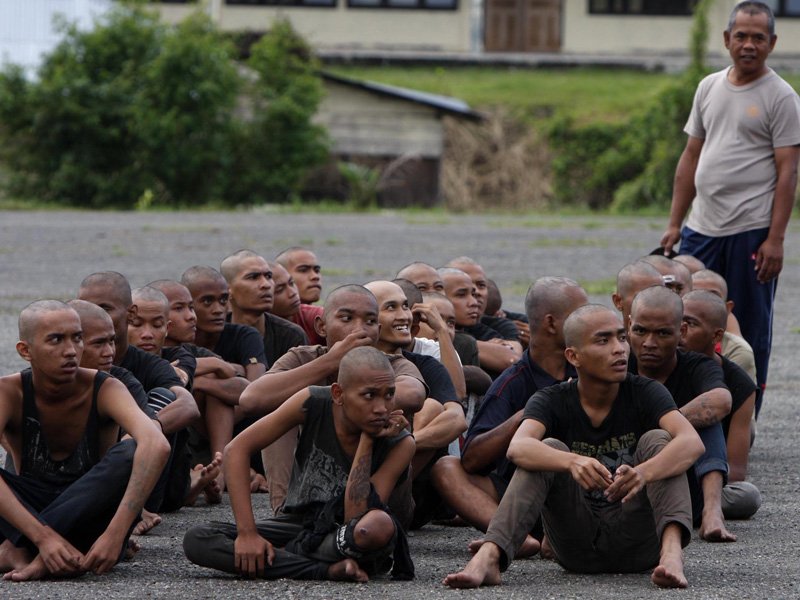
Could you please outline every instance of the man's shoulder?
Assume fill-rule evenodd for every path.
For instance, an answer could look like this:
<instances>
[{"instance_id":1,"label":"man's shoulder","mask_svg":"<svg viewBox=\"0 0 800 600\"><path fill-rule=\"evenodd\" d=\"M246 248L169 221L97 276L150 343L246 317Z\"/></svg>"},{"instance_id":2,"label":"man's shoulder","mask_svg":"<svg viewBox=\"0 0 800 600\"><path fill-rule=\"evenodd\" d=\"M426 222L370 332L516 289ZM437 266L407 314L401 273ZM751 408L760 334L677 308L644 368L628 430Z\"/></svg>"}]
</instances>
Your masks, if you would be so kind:
<instances>
[{"instance_id":1,"label":"man's shoulder","mask_svg":"<svg viewBox=\"0 0 800 600\"><path fill-rule=\"evenodd\" d=\"M273 364L269 372L285 371L308 363L326 354L328 350L327 346L317 345L305 345L303 346L297 346L290 349Z\"/></svg>"},{"instance_id":2,"label":"man's shoulder","mask_svg":"<svg viewBox=\"0 0 800 600\"><path fill-rule=\"evenodd\" d=\"M257 329L248 325L226 322L220 337L220 341L225 338L232 339L239 339L243 337L255 335L260 338L260 335Z\"/></svg>"},{"instance_id":3,"label":"man's shoulder","mask_svg":"<svg viewBox=\"0 0 800 600\"><path fill-rule=\"evenodd\" d=\"M280 317L270 313L265 313L265 320L273 330L279 335L286 335L290 333L302 338L305 339L305 331L298 325Z\"/></svg>"}]
</instances>

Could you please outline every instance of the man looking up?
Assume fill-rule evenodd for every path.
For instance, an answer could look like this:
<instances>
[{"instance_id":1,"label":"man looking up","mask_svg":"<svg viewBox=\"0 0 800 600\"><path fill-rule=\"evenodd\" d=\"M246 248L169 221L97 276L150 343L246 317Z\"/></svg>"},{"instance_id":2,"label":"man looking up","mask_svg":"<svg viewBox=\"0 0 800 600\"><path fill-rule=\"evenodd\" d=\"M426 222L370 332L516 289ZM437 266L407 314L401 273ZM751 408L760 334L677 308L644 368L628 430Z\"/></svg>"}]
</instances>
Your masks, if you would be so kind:
<instances>
[{"instance_id":1,"label":"man looking up","mask_svg":"<svg viewBox=\"0 0 800 600\"><path fill-rule=\"evenodd\" d=\"M426 293L433 292L444 293L444 284L436 269L427 263L421 262L413 262L400 269L395 278L398 279L405 279L412 282L421 292Z\"/></svg>"},{"instance_id":2,"label":"man looking up","mask_svg":"<svg viewBox=\"0 0 800 600\"><path fill-rule=\"evenodd\" d=\"M6 580L18 581L75 575L89 571L99 574L109 571L123 555L129 533L160 474L169 453L169 445L151 420L138 408L123 384L104 373L79 367L83 348L81 322L77 313L62 302L48 300L31 303L20 313L18 353L32 368L0 379L0 437L18 469L16 476L0 468L0 567ZM117 443L120 427L133 438Z\"/></svg>"},{"instance_id":3,"label":"man looking up","mask_svg":"<svg viewBox=\"0 0 800 600\"><path fill-rule=\"evenodd\" d=\"M691 539L691 507L685 472L702 452L702 444L693 428L677 410L668 392L658 383L627 373L628 346L624 326L614 310L598 305L589 305L576 309L563 324L567 358L578 372L578 379L537 391L525 406L524 419L509 445L508 456L518 467L489 527L484 542L462 572L446 576L443 584L458 588L500 584L500 573L513 561L540 513L557 561L566 569L580 573L636 572L655 567L650 579L660 587L686 587L682 549Z\"/></svg>"},{"instance_id":4,"label":"man looking up","mask_svg":"<svg viewBox=\"0 0 800 600\"><path fill-rule=\"evenodd\" d=\"M778 277L783 265L785 234L794 204L800 155L800 98L793 88L768 67L767 60L777 41L774 13L765 2L739 2L732 10L723 38L733 66L705 77L698 86L691 113L684 129L689 138L676 168L669 222L660 242L667 254L680 240L680 253L696 256L710 269L722 275L729 285L735 313L743 327L741 332L755 352L759 390L755 408L758 415L767 378L772 338L773 306Z\"/></svg>"},{"instance_id":5,"label":"man looking up","mask_svg":"<svg viewBox=\"0 0 800 600\"><path fill-rule=\"evenodd\" d=\"M689 474L689 482L692 493L694 520L700 527L700 534L703 539L713 542L732 542L737 538L726 529L721 507L721 494L728 469L724 436L720 423L731 410L731 395L725 384L722 369L710 358L694 352L685 352L677 348L685 329L683 322L683 306L679 296L662 287L651 287L639 292L633 302L630 327L631 371L658 381L668 389L680 411L697 430L705 446L705 451Z\"/></svg>"},{"instance_id":6,"label":"man looking up","mask_svg":"<svg viewBox=\"0 0 800 600\"><path fill-rule=\"evenodd\" d=\"M284 266L296 283L302 303L312 304L320 299L322 287L321 268L318 260L315 254L306 248L297 246L286 249L276 257L275 261Z\"/></svg>"}]
</instances>

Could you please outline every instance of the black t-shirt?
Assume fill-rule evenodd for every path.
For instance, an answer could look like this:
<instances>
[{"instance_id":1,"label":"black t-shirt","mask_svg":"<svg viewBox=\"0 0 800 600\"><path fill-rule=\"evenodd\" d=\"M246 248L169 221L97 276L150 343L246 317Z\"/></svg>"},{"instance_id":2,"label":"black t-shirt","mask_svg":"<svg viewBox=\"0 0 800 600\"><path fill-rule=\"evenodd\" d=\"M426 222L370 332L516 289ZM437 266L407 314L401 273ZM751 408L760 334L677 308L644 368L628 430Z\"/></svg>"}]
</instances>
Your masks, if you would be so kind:
<instances>
[{"instance_id":1,"label":"black t-shirt","mask_svg":"<svg viewBox=\"0 0 800 600\"><path fill-rule=\"evenodd\" d=\"M182 343L181 347L188 351L195 359L200 358L220 358L217 354L208 349L201 346L196 345L192 343Z\"/></svg>"},{"instance_id":2,"label":"black t-shirt","mask_svg":"<svg viewBox=\"0 0 800 600\"><path fill-rule=\"evenodd\" d=\"M238 324L226 323L219 339L212 352L218 354L224 361L244 366L259 363L269 366L265 358L263 341L258 331L252 327Z\"/></svg>"},{"instance_id":3,"label":"black t-shirt","mask_svg":"<svg viewBox=\"0 0 800 600\"><path fill-rule=\"evenodd\" d=\"M629 373L620 385L618 394L608 415L598 427L594 427L581 405L576 380L555 385L536 392L527 403L523 415L523 419L533 419L545 425L545 438L555 438L565 443L572 453L595 458L609 469L612 475L618 467L624 464L632 466L638 441L645 432L659 428L660 418L677 407L668 391L658 382ZM602 505L608 503L600 490L588 494L593 504Z\"/></svg>"},{"instance_id":4,"label":"black t-shirt","mask_svg":"<svg viewBox=\"0 0 800 600\"><path fill-rule=\"evenodd\" d=\"M470 335L461 331L456 331L454 340L453 341L454 347L460 359L463 366L480 366L479 355L476 340Z\"/></svg>"},{"instance_id":5,"label":"black t-shirt","mask_svg":"<svg viewBox=\"0 0 800 600\"><path fill-rule=\"evenodd\" d=\"M192 353L182 346L162 347L162 358L166 360L170 363L177 361L177 366L187 374L188 380L185 387L189 390L192 390L193 381L197 365L196 359Z\"/></svg>"},{"instance_id":6,"label":"black t-shirt","mask_svg":"<svg viewBox=\"0 0 800 600\"><path fill-rule=\"evenodd\" d=\"M464 332L470 335L478 341L487 341L503 337L498 331L480 321L474 325L462 328ZM517 337L512 338L517 340Z\"/></svg>"},{"instance_id":7,"label":"black t-shirt","mask_svg":"<svg viewBox=\"0 0 800 600\"><path fill-rule=\"evenodd\" d=\"M352 467L352 459L343 451L336 434L333 415L330 387L310 386L311 394L304 405L306 419L302 427L294 457L294 463L283 511L289 513L304 513L316 505L323 504L343 493ZM397 443L404 438L411 435L406 429L399 434L389 438L379 438L374 441L370 473L374 474ZM401 476L398 483L405 477Z\"/></svg>"},{"instance_id":8,"label":"black t-shirt","mask_svg":"<svg viewBox=\"0 0 800 600\"><path fill-rule=\"evenodd\" d=\"M480 322L483 324L498 332L503 339L515 341L519 340L519 331L514 323L508 318L486 315L482 315Z\"/></svg>"},{"instance_id":9,"label":"black t-shirt","mask_svg":"<svg viewBox=\"0 0 800 600\"><path fill-rule=\"evenodd\" d=\"M446 402L459 402L452 380L446 368L434 357L420 354L403 350L402 355L417 367L430 391L430 397L435 399L443 404Z\"/></svg>"},{"instance_id":10,"label":"black t-shirt","mask_svg":"<svg viewBox=\"0 0 800 600\"><path fill-rule=\"evenodd\" d=\"M125 368L113 365L110 370L110 374L123 383L126 387L140 409L150 418L155 418L156 414L149 405L147 396L140 382L134 377L132 373Z\"/></svg>"},{"instance_id":11,"label":"black t-shirt","mask_svg":"<svg viewBox=\"0 0 800 600\"><path fill-rule=\"evenodd\" d=\"M267 365L272 365L290 349L295 347L308 345L307 336L301 327L289 321L269 313L265 313L265 334L263 338L263 347Z\"/></svg>"},{"instance_id":12,"label":"black t-shirt","mask_svg":"<svg viewBox=\"0 0 800 600\"><path fill-rule=\"evenodd\" d=\"M730 413L721 421L726 440L728 435L732 415L738 411L749 397L756 391L757 386L746 372L734 362L722 356L722 369L724 374L725 382L732 396L732 407Z\"/></svg>"},{"instance_id":13,"label":"black t-shirt","mask_svg":"<svg viewBox=\"0 0 800 600\"><path fill-rule=\"evenodd\" d=\"M140 382L145 391L149 393L153 388L160 387L168 389L174 386L184 387L180 379L169 362L159 357L145 352L134 346L130 345L120 365L132 373L135 378Z\"/></svg>"},{"instance_id":14,"label":"black t-shirt","mask_svg":"<svg viewBox=\"0 0 800 600\"><path fill-rule=\"evenodd\" d=\"M676 367L664 383L665 387L669 390L678 407L682 407L701 394L716 388L726 388L722 368L711 358L702 354L690 351L678 350L678 361Z\"/></svg>"}]
</instances>

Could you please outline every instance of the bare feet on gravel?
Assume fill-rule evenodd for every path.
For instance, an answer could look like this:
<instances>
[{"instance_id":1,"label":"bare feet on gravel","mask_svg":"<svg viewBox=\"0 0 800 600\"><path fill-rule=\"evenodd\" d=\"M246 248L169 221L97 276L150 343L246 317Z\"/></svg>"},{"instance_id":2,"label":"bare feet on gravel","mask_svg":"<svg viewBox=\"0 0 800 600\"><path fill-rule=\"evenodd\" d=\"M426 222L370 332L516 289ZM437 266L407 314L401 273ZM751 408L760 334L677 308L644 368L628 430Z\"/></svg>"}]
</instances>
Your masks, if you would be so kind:
<instances>
[{"instance_id":1,"label":"bare feet on gravel","mask_svg":"<svg viewBox=\"0 0 800 600\"><path fill-rule=\"evenodd\" d=\"M485 585L500 585L500 571L499 567L500 549L492 541L482 544L463 571L446 576L442 583L452 588L475 588Z\"/></svg>"},{"instance_id":2,"label":"bare feet on gravel","mask_svg":"<svg viewBox=\"0 0 800 600\"><path fill-rule=\"evenodd\" d=\"M221 500L221 492L218 484L216 480L220 476L222 461L222 454L217 452L211 462L205 466L201 464L196 465L192 470L190 474L190 487L184 500L184 506L193 506L201 493L204 493L207 501L211 504L218 504ZM206 493L210 485L211 489Z\"/></svg>"},{"instance_id":3,"label":"bare feet on gravel","mask_svg":"<svg viewBox=\"0 0 800 600\"><path fill-rule=\"evenodd\" d=\"M4 540L0 546L0 572L8 572L21 569L28 565L32 560L32 554L25 548L19 548L13 545L9 540Z\"/></svg>"},{"instance_id":4,"label":"bare feet on gravel","mask_svg":"<svg viewBox=\"0 0 800 600\"><path fill-rule=\"evenodd\" d=\"M137 553L141 550L141 546L138 542L129 537L125 552L124 560L132 560Z\"/></svg>"},{"instance_id":5,"label":"bare feet on gravel","mask_svg":"<svg viewBox=\"0 0 800 600\"><path fill-rule=\"evenodd\" d=\"M652 582L661 588L684 588L689 585L684 573L683 554L681 540L681 527L675 523L669 523L662 534L660 557L659 565L654 570L651 577Z\"/></svg>"},{"instance_id":6,"label":"bare feet on gravel","mask_svg":"<svg viewBox=\"0 0 800 600\"><path fill-rule=\"evenodd\" d=\"M250 487L251 493L268 493L269 490L267 482L264 476L259 473L257 473L254 469L250 469Z\"/></svg>"},{"instance_id":7,"label":"bare feet on gravel","mask_svg":"<svg viewBox=\"0 0 800 600\"><path fill-rule=\"evenodd\" d=\"M356 561L352 559L346 559L331 565L328 569L328 576L330 580L339 581L349 581L361 583L367 583L369 578L366 572L361 569Z\"/></svg>"},{"instance_id":8,"label":"bare feet on gravel","mask_svg":"<svg viewBox=\"0 0 800 600\"><path fill-rule=\"evenodd\" d=\"M700 537L706 541L716 543L736 542L737 536L728 531L725 526L724 518L721 511L711 511L703 511L702 521L699 533Z\"/></svg>"},{"instance_id":9,"label":"bare feet on gravel","mask_svg":"<svg viewBox=\"0 0 800 600\"><path fill-rule=\"evenodd\" d=\"M546 535L545 535L541 542L540 555L542 559L551 560L555 560L556 556L552 548Z\"/></svg>"},{"instance_id":10,"label":"bare feet on gravel","mask_svg":"<svg viewBox=\"0 0 800 600\"><path fill-rule=\"evenodd\" d=\"M541 545L536 539L529 535L528 535L520 548L517 552L515 556L516 559L529 558L537 554L540 550ZM485 540L481 538L469 542L468 549L472 554L476 554L483 545Z\"/></svg>"},{"instance_id":11,"label":"bare feet on gravel","mask_svg":"<svg viewBox=\"0 0 800 600\"><path fill-rule=\"evenodd\" d=\"M158 514L150 512L144 509L142 511L141 520L134 528L131 535L143 535L147 533L162 522L162 518Z\"/></svg>"},{"instance_id":12,"label":"bare feet on gravel","mask_svg":"<svg viewBox=\"0 0 800 600\"><path fill-rule=\"evenodd\" d=\"M6 573L3 577L4 580L18 582L40 580L51 575L47 568L41 555L37 555L27 566Z\"/></svg>"}]
</instances>

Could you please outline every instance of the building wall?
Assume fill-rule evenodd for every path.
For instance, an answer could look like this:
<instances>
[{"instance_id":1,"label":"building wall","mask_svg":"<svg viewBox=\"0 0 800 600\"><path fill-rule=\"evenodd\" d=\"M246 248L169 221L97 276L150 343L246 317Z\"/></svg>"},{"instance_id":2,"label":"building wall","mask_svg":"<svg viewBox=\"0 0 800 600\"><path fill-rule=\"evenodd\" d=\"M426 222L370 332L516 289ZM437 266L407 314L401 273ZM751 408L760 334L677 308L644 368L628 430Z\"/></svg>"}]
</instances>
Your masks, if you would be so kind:
<instances>
[{"instance_id":1,"label":"building wall","mask_svg":"<svg viewBox=\"0 0 800 600\"><path fill-rule=\"evenodd\" d=\"M325 81L326 92L314 120L327 128L332 141L333 154L386 157L393 157L413 153L423 158L439 158L442 152L443 140L443 130L441 120L434 109L402 100L377 96L371 93L334 82Z\"/></svg>"},{"instance_id":2,"label":"building wall","mask_svg":"<svg viewBox=\"0 0 800 600\"><path fill-rule=\"evenodd\" d=\"M317 49L365 49L422 50L460 52L470 52L471 19L470 14L471 0L460 0L458 10L424 10L372 8L347 8L347 0L338 0L336 8L227 6L222 0L210 4L211 14L224 30L266 31L274 19L281 17L289 19L295 28ZM159 4L157 7L167 22L177 22L195 8L187 5Z\"/></svg>"},{"instance_id":3,"label":"building wall","mask_svg":"<svg viewBox=\"0 0 800 600\"><path fill-rule=\"evenodd\" d=\"M563 38L562 53L613 53L633 55L638 54L656 55L660 53L682 53L688 49L692 20L691 16L641 16L593 15L588 12L588 0L564 0L562 16ZM708 13L709 32L708 51L715 53L725 53L722 34L727 25L727 20L736 0L717 0ZM779 37L774 55L800 54L800 18L779 18L776 23L776 30Z\"/></svg>"}]
</instances>

